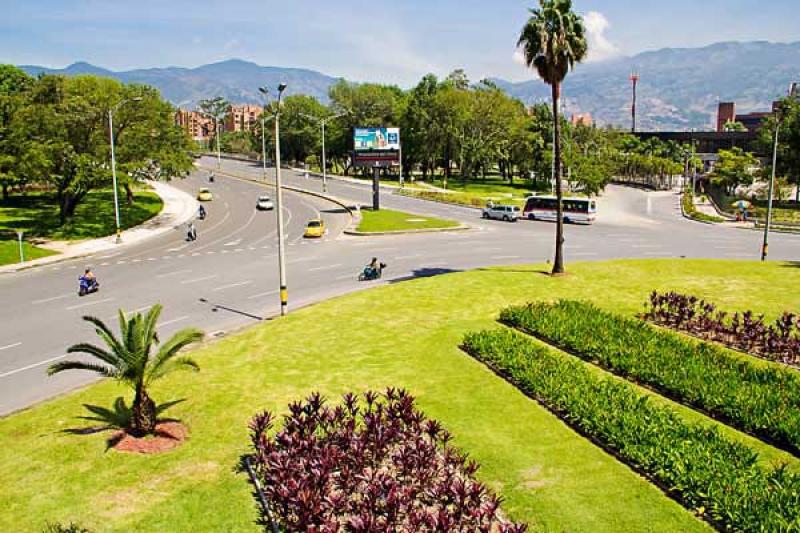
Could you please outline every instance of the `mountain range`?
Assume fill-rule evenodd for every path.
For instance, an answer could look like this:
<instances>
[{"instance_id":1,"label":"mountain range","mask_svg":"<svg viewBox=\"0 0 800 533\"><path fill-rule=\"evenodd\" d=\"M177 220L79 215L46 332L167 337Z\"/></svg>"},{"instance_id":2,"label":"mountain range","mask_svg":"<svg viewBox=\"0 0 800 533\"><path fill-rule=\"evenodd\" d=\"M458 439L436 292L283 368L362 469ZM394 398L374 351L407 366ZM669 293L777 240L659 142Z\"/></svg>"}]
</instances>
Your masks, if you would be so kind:
<instances>
[{"instance_id":1,"label":"mountain range","mask_svg":"<svg viewBox=\"0 0 800 533\"><path fill-rule=\"evenodd\" d=\"M595 63L580 64L567 78L563 89L565 113L590 113L599 124L630 126L631 91L629 77L634 72L639 74L637 109L637 125L640 130L685 130L690 128L713 129L718 101L736 101L738 112L769 110L773 100L785 94L791 81L800 81L800 43L724 42L700 48L668 48ZM114 72L81 61L60 70L24 64L21 68L30 74L49 73L70 75L91 74L113 77L127 83L146 83L159 89L164 97L177 106L190 108L203 98L222 96L233 102L260 103L257 87L262 86L275 87L280 81L288 84L287 94L309 94L327 103L329 87L340 79L307 69L260 66L251 62L233 59L194 68L167 67ZM497 86L528 104L549 100L550 88L532 74L531 81L515 82L491 78Z\"/></svg>"}]
</instances>

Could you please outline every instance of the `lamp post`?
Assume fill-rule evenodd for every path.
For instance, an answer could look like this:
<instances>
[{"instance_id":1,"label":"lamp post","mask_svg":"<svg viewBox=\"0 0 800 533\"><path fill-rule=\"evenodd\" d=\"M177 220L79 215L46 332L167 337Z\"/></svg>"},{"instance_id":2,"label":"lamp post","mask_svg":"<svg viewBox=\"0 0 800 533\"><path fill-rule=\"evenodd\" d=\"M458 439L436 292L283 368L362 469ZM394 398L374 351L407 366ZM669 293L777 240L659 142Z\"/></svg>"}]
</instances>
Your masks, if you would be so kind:
<instances>
[{"instance_id":1,"label":"lamp post","mask_svg":"<svg viewBox=\"0 0 800 533\"><path fill-rule=\"evenodd\" d=\"M319 122L321 124L322 142L322 174L323 192L327 192L327 175L326 152L325 144L326 128L327 123L346 114L347 113L342 112L329 117L321 118L302 113L300 115L311 120Z\"/></svg>"},{"instance_id":2,"label":"lamp post","mask_svg":"<svg viewBox=\"0 0 800 533\"><path fill-rule=\"evenodd\" d=\"M113 107L108 110L110 145L113 188L115 214L116 236L115 243L119 245L122 241L121 236L121 230L119 208L115 155L115 147L113 123L113 114L124 104L128 102L137 102L142 100L142 97L134 97L132 98L123 100Z\"/></svg>"},{"instance_id":3,"label":"lamp post","mask_svg":"<svg viewBox=\"0 0 800 533\"><path fill-rule=\"evenodd\" d=\"M284 83L280 83L278 87L278 96L273 117L275 124L275 156L276 178L276 201L277 223L278 253L279 282L281 309L281 316L285 316L288 311L288 294L285 267L284 242L284 229L282 211L281 159L280 158L280 142L279 129L280 109L282 94L288 86ZM268 88L262 87L258 90L267 97L269 93ZM262 143L266 143L265 142L262 136Z\"/></svg>"},{"instance_id":4,"label":"lamp post","mask_svg":"<svg viewBox=\"0 0 800 533\"><path fill-rule=\"evenodd\" d=\"M762 262L766 260L768 253L768 240L772 217L773 203L773 198L776 176L777 156L779 137L780 124L784 117L783 110L780 106L775 112L776 119L773 151L771 176L768 189L768 205L761 254L761 258ZM794 99L797 95L799 87L797 83L792 83L788 92L789 99Z\"/></svg>"}]
</instances>

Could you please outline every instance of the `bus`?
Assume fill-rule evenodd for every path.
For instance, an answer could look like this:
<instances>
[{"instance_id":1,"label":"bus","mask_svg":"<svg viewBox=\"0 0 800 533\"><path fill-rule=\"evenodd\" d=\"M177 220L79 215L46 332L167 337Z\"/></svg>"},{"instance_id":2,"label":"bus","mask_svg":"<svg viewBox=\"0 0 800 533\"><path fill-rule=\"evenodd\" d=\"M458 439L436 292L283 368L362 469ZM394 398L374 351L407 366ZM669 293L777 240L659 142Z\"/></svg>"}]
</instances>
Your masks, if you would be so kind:
<instances>
[{"instance_id":1,"label":"bus","mask_svg":"<svg viewBox=\"0 0 800 533\"><path fill-rule=\"evenodd\" d=\"M574 223L591 224L595 221L597 214L597 207L596 200L588 198L567 197L563 199L563 220L567 223ZM557 199L555 196L532 196L527 198L525 207L523 213L523 217L532 220L556 221Z\"/></svg>"}]
</instances>

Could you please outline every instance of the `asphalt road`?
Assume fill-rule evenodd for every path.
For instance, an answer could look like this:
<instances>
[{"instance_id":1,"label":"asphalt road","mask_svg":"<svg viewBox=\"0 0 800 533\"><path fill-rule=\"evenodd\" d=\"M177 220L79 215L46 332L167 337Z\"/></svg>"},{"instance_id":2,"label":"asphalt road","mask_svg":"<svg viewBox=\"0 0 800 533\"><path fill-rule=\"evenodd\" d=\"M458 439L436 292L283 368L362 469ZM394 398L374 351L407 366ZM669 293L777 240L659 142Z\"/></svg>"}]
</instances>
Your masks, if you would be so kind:
<instances>
[{"instance_id":1,"label":"asphalt road","mask_svg":"<svg viewBox=\"0 0 800 533\"><path fill-rule=\"evenodd\" d=\"M198 241L186 243L184 227L137 245L91 257L0 276L0 416L92 381L92 375L74 371L47 378L46 366L65 357L65 348L72 343L95 339L92 329L80 319L85 313L115 321L117 308L138 312L159 301L165 306L159 330L163 338L186 326L198 326L211 335L220 335L239 327L253 324L279 313L276 246L276 213L254 210L258 194L272 194L267 185L233 178L223 173L261 179L261 167L246 162L224 161L222 172L211 186L215 196L207 220L197 222ZM472 227L470 231L396 236L352 237L341 234L350 218L338 205L312 196L285 192L284 218L287 223L287 271L290 309L354 290L418 277L491 265L542 262L553 257L554 226L550 223L525 221L515 224L480 220L477 210L428 202L395 195L388 188L382 192L382 206L463 221ZM758 258L761 236L757 232L694 223L681 218L676 194L647 192L621 187L611 187L599 203L599 220L592 226L566 226L566 261L635 257L642 258ZM329 179L328 192L350 204L371 205L369 186ZM771 239L770 259L800 260L799 236L774 234ZM80 299L77 295L77 278L85 264L92 264L101 283L100 292ZM373 255L390 264L381 282L359 283L355 277ZM306 221L321 214L328 226L328 234L321 240L311 241L301 238ZM285 184L322 192L320 180L284 170ZM207 172L202 170L175 185L193 194L201 186L207 186ZM204 158L199 164L215 169L216 160Z\"/></svg>"}]
</instances>

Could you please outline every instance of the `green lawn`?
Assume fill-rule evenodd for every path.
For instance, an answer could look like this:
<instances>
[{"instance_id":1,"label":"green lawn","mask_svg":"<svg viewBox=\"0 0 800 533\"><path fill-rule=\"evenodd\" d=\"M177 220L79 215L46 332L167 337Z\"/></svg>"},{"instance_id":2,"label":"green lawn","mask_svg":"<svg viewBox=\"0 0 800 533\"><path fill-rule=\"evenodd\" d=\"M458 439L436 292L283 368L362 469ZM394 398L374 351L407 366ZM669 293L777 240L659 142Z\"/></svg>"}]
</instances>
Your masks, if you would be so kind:
<instances>
[{"instance_id":1,"label":"green lawn","mask_svg":"<svg viewBox=\"0 0 800 533\"><path fill-rule=\"evenodd\" d=\"M17 241L9 240L0 240L0 266L8 264L20 262L19 245ZM23 245L23 252L25 261L27 261L55 254L56 252L39 247L37 247L25 242Z\"/></svg>"},{"instance_id":2,"label":"green lawn","mask_svg":"<svg viewBox=\"0 0 800 533\"><path fill-rule=\"evenodd\" d=\"M404 231L420 229L441 229L457 227L461 224L456 221L442 219L386 209L382 209L378 211L374 211L362 208L361 213L362 219L356 231L369 233L374 232L399 231Z\"/></svg>"},{"instance_id":3,"label":"green lawn","mask_svg":"<svg viewBox=\"0 0 800 533\"><path fill-rule=\"evenodd\" d=\"M113 191L110 189L91 192L77 208L73 218L63 226L59 225L58 206L54 196L48 193L31 193L23 195L12 195L7 202L0 201L0 233L18 230L25 230L25 238L41 238L55 240L78 240L96 238L113 234L115 230ZM138 225L158 214L163 207L163 201L152 191L136 191L133 205L126 205L124 191L120 196L120 222L123 229Z\"/></svg>"},{"instance_id":4,"label":"green lawn","mask_svg":"<svg viewBox=\"0 0 800 533\"><path fill-rule=\"evenodd\" d=\"M257 531L255 503L245 476L235 471L239 456L248 450L248 420L260 409L284 412L288 403L318 390L333 399L345 392L399 386L416 395L425 414L441 421L454 435L455 443L483 465L477 475L505 498L504 509L512 518L532 523L532 531L701 531L709 529L658 489L582 437L458 348L465 332L494 327L501 307L531 300L565 297L587 299L606 309L630 315L641 312L650 290L679 290L707 298L727 309L753 309L774 318L784 309L800 309L800 268L797 264L682 260L638 261L568 264L569 275L555 279L542 274L543 266L477 270L386 286L318 304L199 348L192 355L202 367L201 373L175 374L158 383L153 392L157 400L188 398L169 414L182 418L191 430L190 440L177 450L155 457L132 456L105 450L103 434L75 435L61 431L81 426L82 403L110 404L123 390L114 382L104 382L0 420L0 531L38 531L46 521L76 522L101 531ZM770 451L767 458L797 461L750 438L752 446ZM712 424L705 417L691 411L690 418ZM86 339L95 339L87 326Z\"/></svg>"}]
</instances>

